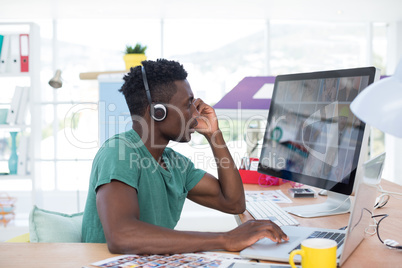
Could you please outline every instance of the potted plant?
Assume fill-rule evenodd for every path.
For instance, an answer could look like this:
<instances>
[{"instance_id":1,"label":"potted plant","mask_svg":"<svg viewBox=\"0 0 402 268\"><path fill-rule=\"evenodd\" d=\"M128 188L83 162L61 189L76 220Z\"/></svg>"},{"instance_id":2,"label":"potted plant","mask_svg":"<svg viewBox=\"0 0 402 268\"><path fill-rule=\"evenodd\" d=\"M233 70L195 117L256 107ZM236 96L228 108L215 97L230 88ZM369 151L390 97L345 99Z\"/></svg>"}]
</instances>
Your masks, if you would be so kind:
<instances>
[{"instance_id":1,"label":"potted plant","mask_svg":"<svg viewBox=\"0 0 402 268\"><path fill-rule=\"evenodd\" d=\"M126 68L126 70L128 70L132 67L136 66L141 65L141 62L147 59L145 55L145 52L148 46L144 46L139 43L137 43L134 47L129 45L126 45L125 54L123 58L125 62Z\"/></svg>"}]
</instances>

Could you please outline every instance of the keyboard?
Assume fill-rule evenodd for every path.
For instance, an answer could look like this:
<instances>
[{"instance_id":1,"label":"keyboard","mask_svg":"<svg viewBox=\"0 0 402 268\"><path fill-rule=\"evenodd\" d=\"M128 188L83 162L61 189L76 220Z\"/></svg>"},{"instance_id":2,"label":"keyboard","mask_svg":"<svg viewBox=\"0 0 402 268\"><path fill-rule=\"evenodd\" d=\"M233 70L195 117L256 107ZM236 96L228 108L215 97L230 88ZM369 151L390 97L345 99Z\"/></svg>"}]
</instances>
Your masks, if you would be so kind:
<instances>
[{"instance_id":1,"label":"keyboard","mask_svg":"<svg viewBox=\"0 0 402 268\"><path fill-rule=\"evenodd\" d=\"M269 200L265 200L261 201L246 201L246 207L247 211L256 219L259 220L263 219L266 220L270 220L275 223L279 226L285 226L290 225L295 226L300 224L296 219L274 202Z\"/></svg>"},{"instance_id":2,"label":"keyboard","mask_svg":"<svg viewBox=\"0 0 402 268\"><path fill-rule=\"evenodd\" d=\"M307 239L312 238L326 238L334 240L336 243L337 241L337 248L338 248L343 244L345 236L345 233L330 232L324 231L316 231L310 235ZM299 245L289 252L289 254L294 250L300 249L301 248L301 244L299 244Z\"/></svg>"}]
</instances>

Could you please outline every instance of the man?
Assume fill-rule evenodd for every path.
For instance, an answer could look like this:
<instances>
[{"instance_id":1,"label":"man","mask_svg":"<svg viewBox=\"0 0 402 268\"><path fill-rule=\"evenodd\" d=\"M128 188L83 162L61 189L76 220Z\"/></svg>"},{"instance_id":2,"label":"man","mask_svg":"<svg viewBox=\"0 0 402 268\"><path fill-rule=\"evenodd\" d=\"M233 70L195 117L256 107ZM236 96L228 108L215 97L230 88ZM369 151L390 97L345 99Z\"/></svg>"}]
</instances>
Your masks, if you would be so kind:
<instances>
[{"instance_id":1,"label":"man","mask_svg":"<svg viewBox=\"0 0 402 268\"><path fill-rule=\"evenodd\" d=\"M160 254L191 252L219 249L238 251L266 236L277 242L288 239L279 227L269 221L250 221L226 233L214 233L179 231L173 230L179 218L186 197L202 205L228 213L237 214L245 211L245 199L241 178L223 139L214 110L200 99L195 99L186 77L187 73L178 62L161 59L157 61L144 61L142 66L134 67L124 78L125 82L120 91L124 94L133 120L132 130L112 137L101 147L94 160L91 175L87 202L84 215L82 232L83 242L107 243L111 253ZM167 147L168 141L188 142L194 130L205 136L211 147L217 163L219 179L194 167L193 163L187 158ZM146 95L148 86L150 95Z\"/></svg>"}]
</instances>

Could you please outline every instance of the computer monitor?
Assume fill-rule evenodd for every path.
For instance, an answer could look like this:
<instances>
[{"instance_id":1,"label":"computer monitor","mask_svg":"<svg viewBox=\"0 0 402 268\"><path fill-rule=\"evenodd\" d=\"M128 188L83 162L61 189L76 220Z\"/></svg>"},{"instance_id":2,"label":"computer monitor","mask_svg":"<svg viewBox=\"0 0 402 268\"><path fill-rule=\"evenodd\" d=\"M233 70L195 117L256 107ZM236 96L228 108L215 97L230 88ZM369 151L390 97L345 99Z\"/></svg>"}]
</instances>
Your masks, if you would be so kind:
<instances>
[{"instance_id":1,"label":"computer monitor","mask_svg":"<svg viewBox=\"0 0 402 268\"><path fill-rule=\"evenodd\" d=\"M374 67L360 68L282 75L276 77L261 154L259 161L258 172L291 181L323 189L328 190L328 197L325 203L304 206L284 208L289 212L299 216L312 217L339 214L348 212L351 204L349 196L352 195L355 182L362 176L363 164L367 159L368 130L363 122L353 115L349 107L354 98L365 88L379 78L379 71Z\"/></svg>"}]
</instances>

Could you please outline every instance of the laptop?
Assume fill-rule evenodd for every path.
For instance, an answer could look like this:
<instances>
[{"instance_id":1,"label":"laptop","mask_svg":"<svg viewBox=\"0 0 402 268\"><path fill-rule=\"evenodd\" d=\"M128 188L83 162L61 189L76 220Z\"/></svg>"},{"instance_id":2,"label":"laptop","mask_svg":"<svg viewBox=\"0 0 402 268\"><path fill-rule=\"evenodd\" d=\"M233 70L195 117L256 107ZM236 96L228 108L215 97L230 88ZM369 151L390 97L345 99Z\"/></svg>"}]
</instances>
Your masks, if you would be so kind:
<instances>
[{"instance_id":1,"label":"laptop","mask_svg":"<svg viewBox=\"0 0 402 268\"><path fill-rule=\"evenodd\" d=\"M365 237L365 231L369 225L377 194L377 186L380 182L385 158L385 152L372 159L367 161L364 165L364 175L358 182L358 187L355 196L348 224L346 230L330 229L295 226L284 226L280 228L288 235L290 241L281 243L276 243L267 238L261 239L256 243L240 252L240 256L247 258L284 262L288 262L289 255L292 250L299 248L302 241L308 238L315 237L323 237L333 239L338 242L337 257L337 262L340 267ZM296 254L294 261L300 263L301 257Z\"/></svg>"}]
</instances>

